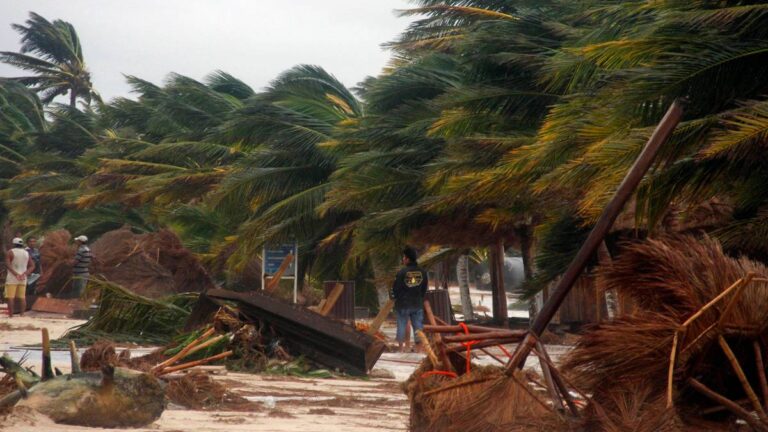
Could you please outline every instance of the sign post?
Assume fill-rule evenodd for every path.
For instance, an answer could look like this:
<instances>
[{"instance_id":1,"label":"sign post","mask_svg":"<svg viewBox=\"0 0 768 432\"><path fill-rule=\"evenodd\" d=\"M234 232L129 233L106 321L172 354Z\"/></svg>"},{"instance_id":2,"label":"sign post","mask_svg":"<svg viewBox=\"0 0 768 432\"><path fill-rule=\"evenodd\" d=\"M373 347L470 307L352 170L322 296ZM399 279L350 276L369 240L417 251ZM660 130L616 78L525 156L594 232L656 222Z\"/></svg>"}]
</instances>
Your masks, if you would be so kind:
<instances>
[{"instance_id":1,"label":"sign post","mask_svg":"<svg viewBox=\"0 0 768 432\"><path fill-rule=\"evenodd\" d=\"M298 279L297 275L298 261L298 242L291 244L268 245L264 247L262 254L262 290L266 285L266 278L276 273L285 259L288 255L293 255L293 260L281 276L281 278L293 279L294 284L293 291L293 302L296 303L298 294Z\"/></svg>"}]
</instances>

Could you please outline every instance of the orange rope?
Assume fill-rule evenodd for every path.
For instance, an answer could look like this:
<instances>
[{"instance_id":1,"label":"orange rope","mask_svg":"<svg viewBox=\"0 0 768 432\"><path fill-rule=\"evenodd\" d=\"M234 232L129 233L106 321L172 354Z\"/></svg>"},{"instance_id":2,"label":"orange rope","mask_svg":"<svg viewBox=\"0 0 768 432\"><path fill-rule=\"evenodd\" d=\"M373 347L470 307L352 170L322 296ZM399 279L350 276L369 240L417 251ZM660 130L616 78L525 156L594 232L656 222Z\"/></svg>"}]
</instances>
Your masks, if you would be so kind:
<instances>
[{"instance_id":1,"label":"orange rope","mask_svg":"<svg viewBox=\"0 0 768 432\"><path fill-rule=\"evenodd\" d=\"M454 378L458 378L457 374L451 371L444 371L435 370L431 371L428 371L422 374L420 378L425 378L429 376L435 375L439 375L448 376Z\"/></svg>"},{"instance_id":2,"label":"orange rope","mask_svg":"<svg viewBox=\"0 0 768 432\"><path fill-rule=\"evenodd\" d=\"M467 348L466 357L466 374L469 374L471 370L471 346L479 342L478 340L473 340L469 341L460 343ZM469 330L467 326L464 322L457 323L461 326L465 334L467 335L469 334Z\"/></svg>"},{"instance_id":3,"label":"orange rope","mask_svg":"<svg viewBox=\"0 0 768 432\"><path fill-rule=\"evenodd\" d=\"M498 349L499 347L507 357L511 359L512 358L512 354L506 349L505 349L503 345L498 345Z\"/></svg>"}]
</instances>

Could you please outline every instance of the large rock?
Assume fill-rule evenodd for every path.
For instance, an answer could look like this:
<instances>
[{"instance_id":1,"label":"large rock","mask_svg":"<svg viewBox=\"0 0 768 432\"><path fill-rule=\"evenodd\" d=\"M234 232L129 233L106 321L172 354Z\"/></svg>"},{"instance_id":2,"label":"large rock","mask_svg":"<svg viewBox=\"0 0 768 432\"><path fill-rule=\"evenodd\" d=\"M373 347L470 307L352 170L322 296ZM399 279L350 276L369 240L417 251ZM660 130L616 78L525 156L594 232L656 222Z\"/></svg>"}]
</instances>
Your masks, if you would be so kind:
<instances>
[{"instance_id":1,"label":"large rock","mask_svg":"<svg viewBox=\"0 0 768 432\"><path fill-rule=\"evenodd\" d=\"M57 423L83 426L111 428L122 427L140 427L152 423L160 417L165 408L165 396L163 387L159 380L150 374L137 372L127 369L106 367L103 372L87 372L60 376L34 385L28 392L28 396L15 406L31 408L44 414Z\"/></svg>"}]
</instances>

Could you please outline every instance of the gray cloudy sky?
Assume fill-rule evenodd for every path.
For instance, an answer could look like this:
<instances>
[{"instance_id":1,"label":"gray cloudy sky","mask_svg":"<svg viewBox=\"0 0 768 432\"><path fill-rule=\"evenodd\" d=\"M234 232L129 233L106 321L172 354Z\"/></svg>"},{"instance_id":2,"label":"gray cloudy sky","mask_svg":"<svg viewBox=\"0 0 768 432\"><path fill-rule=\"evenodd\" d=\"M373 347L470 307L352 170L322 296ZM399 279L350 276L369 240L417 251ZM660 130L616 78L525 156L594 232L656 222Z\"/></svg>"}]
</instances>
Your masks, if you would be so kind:
<instances>
[{"instance_id":1,"label":"gray cloudy sky","mask_svg":"<svg viewBox=\"0 0 768 432\"><path fill-rule=\"evenodd\" d=\"M282 71L300 63L318 64L348 85L356 84L368 75L376 75L387 62L390 54L379 46L391 40L407 26L409 18L396 18L393 10L411 7L407 0L106 0L0 0L0 51L18 51L20 36L9 27L13 23L23 23L31 10L49 19L63 19L73 24L78 32L95 86L105 99L130 94L122 74L133 75L158 83L171 71L199 79L218 68L230 73L259 90ZM0 63L0 76L16 76L18 71Z\"/></svg>"}]
</instances>

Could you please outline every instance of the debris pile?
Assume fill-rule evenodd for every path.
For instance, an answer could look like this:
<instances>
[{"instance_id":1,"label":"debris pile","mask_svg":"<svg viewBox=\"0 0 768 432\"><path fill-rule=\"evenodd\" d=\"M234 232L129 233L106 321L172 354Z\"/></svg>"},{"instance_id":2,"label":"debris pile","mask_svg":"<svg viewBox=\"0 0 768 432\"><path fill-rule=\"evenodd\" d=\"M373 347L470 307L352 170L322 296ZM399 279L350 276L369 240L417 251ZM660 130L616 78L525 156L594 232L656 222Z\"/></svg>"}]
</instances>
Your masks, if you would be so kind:
<instances>
[{"instance_id":1,"label":"debris pile","mask_svg":"<svg viewBox=\"0 0 768 432\"><path fill-rule=\"evenodd\" d=\"M455 327L436 325L425 307L432 325L425 326L425 332L431 335L427 359L404 386L411 402L411 430L475 431L530 430L647 431L738 430L737 420L753 430L768 431L768 383L765 364L768 335L768 270L760 263L725 255L718 243L707 238L669 237L625 245L616 261L599 269L602 290L612 289L630 298L636 307L630 315L619 316L586 329L559 369L549 359L543 345L534 338L533 352L538 358L543 377L519 369L506 356L504 345L523 338L508 329L493 337L490 330L463 325L461 334L441 335L437 331L457 331ZM487 369L470 365L472 350L501 346L502 356L486 353L501 364ZM450 343L464 344L460 349Z\"/></svg>"},{"instance_id":2,"label":"debris pile","mask_svg":"<svg viewBox=\"0 0 768 432\"><path fill-rule=\"evenodd\" d=\"M123 287L135 293L152 298L157 298L176 293L189 292L200 292L215 287L208 273L192 252L184 248L179 238L172 232L168 230L142 234L135 234L127 226L104 234L90 246L94 257L91 274ZM67 297L70 293L73 260L75 249L71 242L71 234L65 230L58 230L47 234L41 248L41 260L44 272L39 283L39 292L46 292L58 297Z\"/></svg>"},{"instance_id":3,"label":"debris pile","mask_svg":"<svg viewBox=\"0 0 768 432\"><path fill-rule=\"evenodd\" d=\"M768 401L768 383L765 375L766 337L768 333L768 270L761 264L745 259L728 257L717 242L706 238L671 237L629 245L624 249L618 259L601 270L605 286L631 298L636 305L635 313L597 325L586 331L564 362L564 369L578 387L592 395L589 413L596 424L607 424L597 411L616 412L625 402L629 393L636 392L633 403L644 406L623 427L642 422L642 418L666 419L664 426L671 431L679 423L688 425L719 424L724 429L732 425L734 416L757 430L768 430L768 418L764 409Z\"/></svg>"}]
</instances>

